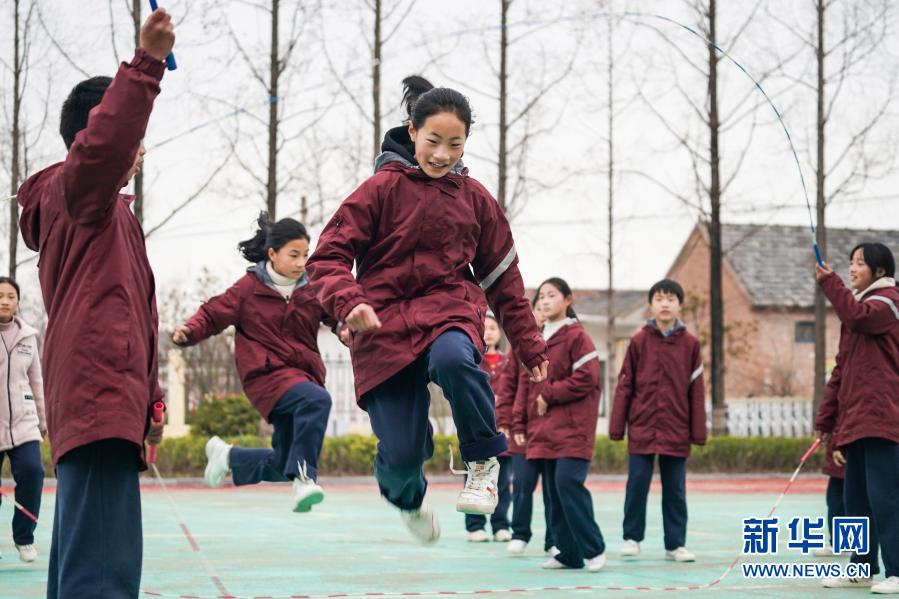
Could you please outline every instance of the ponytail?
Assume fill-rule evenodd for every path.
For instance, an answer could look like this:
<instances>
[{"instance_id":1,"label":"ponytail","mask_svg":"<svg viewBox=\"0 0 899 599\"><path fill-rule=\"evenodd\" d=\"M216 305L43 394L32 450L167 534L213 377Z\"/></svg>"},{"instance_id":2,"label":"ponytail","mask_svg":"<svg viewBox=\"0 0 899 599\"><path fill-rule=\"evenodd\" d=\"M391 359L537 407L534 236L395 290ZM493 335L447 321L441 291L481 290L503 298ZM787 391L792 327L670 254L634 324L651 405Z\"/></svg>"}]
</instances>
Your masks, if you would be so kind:
<instances>
[{"instance_id":1,"label":"ponytail","mask_svg":"<svg viewBox=\"0 0 899 599\"><path fill-rule=\"evenodd\" d=\"M473 122L471 107L468 98L456 90L442 87L436 88L426 79L418 75L412 75L403 79L403 103L405 104L408 120L416 130L421 128L428 117L444 112L454 113L464 124L467 137Z\"/></svg>"},{"instance_id":2,"label":"ponytail","mask_svg":"<svg viewBox=\"0 0 899 599\"><path fill-rule=\"evenodd\" d=\"M251 238L240 242L237 248L245 259L252 263L257 263L268 259L268 249L278 250L291 241L298 239L304 239L310 242L310 237L302 224L291 218L285 218L271 224L267 211L262 211L257 218L257 231Z\"/></svg>"}]
</instances>

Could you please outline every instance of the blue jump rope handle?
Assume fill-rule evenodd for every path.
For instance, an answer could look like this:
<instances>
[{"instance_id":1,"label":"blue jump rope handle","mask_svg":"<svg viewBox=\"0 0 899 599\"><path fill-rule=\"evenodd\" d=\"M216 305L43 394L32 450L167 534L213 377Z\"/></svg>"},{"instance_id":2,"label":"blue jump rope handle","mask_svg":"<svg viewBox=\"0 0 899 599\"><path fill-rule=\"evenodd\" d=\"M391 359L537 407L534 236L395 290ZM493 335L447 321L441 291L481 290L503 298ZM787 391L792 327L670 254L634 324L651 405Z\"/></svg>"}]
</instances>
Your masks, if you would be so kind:
<instances>
[{"instance_id":1,"label":"blue jump rope handle","mask_svg":"<svg viewBox=\"0 0 899 599\"><path fill-rule=\"evenodd\" d=\"M817 242L814 242L813 247L817 262L821 267L825 266L821 253L820 248Z\"/></svg>"},{"instance_id":2,"label":"blue jump rope handle","mask_svg":"<svg viewBox=\"0 0 899 599\"><path fill-rule=\"evenodd\" d=\"M177 64L173 53L169 53L165 59L166 64L168 71L173 71L177 69ZM150 6L152 11L158 10L157 0L149 0Z\"/></svg>"}]
</instances>

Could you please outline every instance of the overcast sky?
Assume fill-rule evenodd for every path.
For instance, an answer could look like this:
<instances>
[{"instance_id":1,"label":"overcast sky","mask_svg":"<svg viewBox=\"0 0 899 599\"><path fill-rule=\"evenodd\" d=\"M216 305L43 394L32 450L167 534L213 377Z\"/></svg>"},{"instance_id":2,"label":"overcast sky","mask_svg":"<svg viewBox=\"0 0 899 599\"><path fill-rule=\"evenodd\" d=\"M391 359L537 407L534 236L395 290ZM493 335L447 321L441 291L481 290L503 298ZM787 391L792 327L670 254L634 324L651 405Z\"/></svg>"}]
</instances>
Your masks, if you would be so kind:
<instances>
[{"instance_id":1,"label":"overcast sky","mask_svg":"<svg viewBox=\"0 0 899 599\"><path fill-rule=\"evenodd\" d=\"M236 242L248 236L265 199L256 177L263 179L268 98L241 56L235 38L267 77L267 16L246 2L179 1L167 5L179 21L175 48L180 69L165 76L147 134L145 228L151 228L211 178L204 194L147 239L148 250L161 290L189 284L205 266L227 281L237 279L246 265L236 252ZM607 272L607 22L596 2L545 3L516 0L510 20L510 113L516 114L542 86L572 65L570 73L542 96L529 117L521 119L511 133L513 144L521 137L526 122L532 133L524 166L527 193L512 221L526 284L534 285L548 276L564 276L574 287L605 287ZM706 85L688 61L703 65L707 50L700 40L674 25L649 17L631 17L615 22L616 167L615 285L622 288L642 288L663 276L698 218L696 185L690 158L674 135L705 143L708 135L683 96L702 106ZM328 4L323 10L300 14L295 24L302 32L279 98L283 117L279 216L297 215L301 194L322 203L325 218L370 171L372 131L356 104L370 108L370 60L366 44L372 16L361 0ZM417 1L385 47L382 73L383 129L400 124L400 79L419 72L438 84L455 87L471 98L476 120L464 157L472 175L495 191L497 132L498 1L462 0L453 3ZM25 117L35 133L47 102L47 127L29 155L31 172L64 158L64 147L56 132L59 108L69 89L87 74L113 74L117 58L130 59L134 42L124 0L41 1L43 21L57 45L47 42L45 29L35 18ZM808 224L798 171L781 126L750 80L729 62L720 63L721 116L734 119L722 138L722 177L730 179L723 216L726 222ZM860 57L833 108L828 159L836 160L849 137L885 106L885 116L872 133L868 145L877 177L837 198L827 212L831 226L889 228L899 219L895 157L897 124L895 104L887 104L898 65L894 13L887 22L893 33L878 53ZM787 27L808 36L814 25L810 2L763 2L730 53L759 78L781 59L794 57L763 82L793 134L810 195L814 201L814 57ZM8 128L11 103L12 4L6 3L0 16L0 56L2 60L3 128ZM679 1L615 3L614 13L632 10L660 14L690 23L694 18ZM718 1L722 43L733 35L753 7L751 3ZM294 2L283 1L282 39L289 36ZM0 183L8 190L8 139L3 139ZM851 154L830 178L836 185L852 167ZM33 285L34 261L21 268L20 279ZM384 26L391 31L405 3ZM835 36L842 16L835 12L832 20Z\"/></svg>"}]
</instances>

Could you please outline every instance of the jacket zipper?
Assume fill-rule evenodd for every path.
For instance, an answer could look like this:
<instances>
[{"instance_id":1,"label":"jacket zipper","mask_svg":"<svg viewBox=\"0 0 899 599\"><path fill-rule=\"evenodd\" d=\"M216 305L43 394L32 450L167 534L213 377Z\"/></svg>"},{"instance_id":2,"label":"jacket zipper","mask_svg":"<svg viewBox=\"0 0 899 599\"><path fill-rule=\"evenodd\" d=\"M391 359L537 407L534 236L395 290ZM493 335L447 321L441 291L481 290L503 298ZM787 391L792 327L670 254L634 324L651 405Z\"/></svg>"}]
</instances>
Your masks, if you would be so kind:
<instances>
[{"instance_id":1,"label":"jacket zipper","mask_svg":"<svg viewBox=\"0 0 899 599\"><path fill-rule=\"evenodd\" d=\"M13 447L16 447L13 438L13 418L11 396L11 352L7 346L5 340L2 341L7 354L7 395L9 411L9 420L8 427L9 425L10 442Z\"/></svg>"}]
</instances>

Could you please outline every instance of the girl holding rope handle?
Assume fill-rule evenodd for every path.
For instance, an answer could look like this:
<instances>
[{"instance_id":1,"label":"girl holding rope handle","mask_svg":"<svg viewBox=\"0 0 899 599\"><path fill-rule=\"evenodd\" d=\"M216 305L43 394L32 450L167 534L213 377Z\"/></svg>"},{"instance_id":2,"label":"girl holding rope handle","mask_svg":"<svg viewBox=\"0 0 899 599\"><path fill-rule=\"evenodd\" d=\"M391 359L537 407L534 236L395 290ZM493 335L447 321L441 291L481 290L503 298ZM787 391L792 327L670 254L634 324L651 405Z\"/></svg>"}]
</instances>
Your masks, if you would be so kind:
<instances>
[{"instance_id":1,"label":"girl holding rope handle","mask_svg":"<svg viewBox=\"0 0 899 599\"><path fill-rule=\"evenodd\" d=\"M835 366L816 418L816 436L826 441L833 433L834 461L838 466L845 464L844 507L847 516L869 517L870 542L868 554L852 560L870 562L872 577L825 579L824 586L830 588L870 587L874 594L899 594L899 390L899 290L896 286L894 258L889 249L881 243L861 243L850 252L849 278L852 292L827 265L816 265L816 280L841 320L840 342ZM879 571L878 546L882 554L887 578L874 585L873 578Z\"/></svg>"},{"instance_id":2,"label":"girl holding rope handle","mask_svg":"<svg viewBox=\"0 0 899 599\"><path fill-rule=\"evenodd\" d=\"M350 345L358 403L368 412L379 443L374 468L382 496L399 509L410 532L424 544L438 540L440 528L435 514L424 502L427 483L421 466L433 453L432 427L428 419L428 381L441 386L450 404L469 478L457 501L458 512L489 515L496 509L499 466L496 456L507 450L506 439L495 426L494 397L486 373L477 366L482 358L484 319L488 303L511 341L514 351L535 380L544 380L547 368L546 347L526 301L510 226L494 198L463 167L461 159L472 121L470 103L460 92L446 88L434 88L427 80L413 75L403 81L409 124L388 130L372 176L343 202L324 230L307 268L324 309L347 324L352 333Z\"/></svg>"},{"instance_id":3,"label":"girl holding rope handle","mask_svg":"<svg viewBox=\"0 0 899 599\"><path fill-rule=\"evenodd\" d=\"M44 475L39 444L47 435L41 367L37 340L38 332L17 315L20 297L20 286L10 277L0 277L0 340L3 346L0 355L0 378L9 382L0 393L8 394L6 401L0 398L0 469L6 456L10 460L12 477L16 481L15 502L36 518L39 514ZM33 537L38 522L21 509L16 509L13 519L13 539L21 561L28 563L36 561L37 555Z\"/></svg>"}]
</instances>

